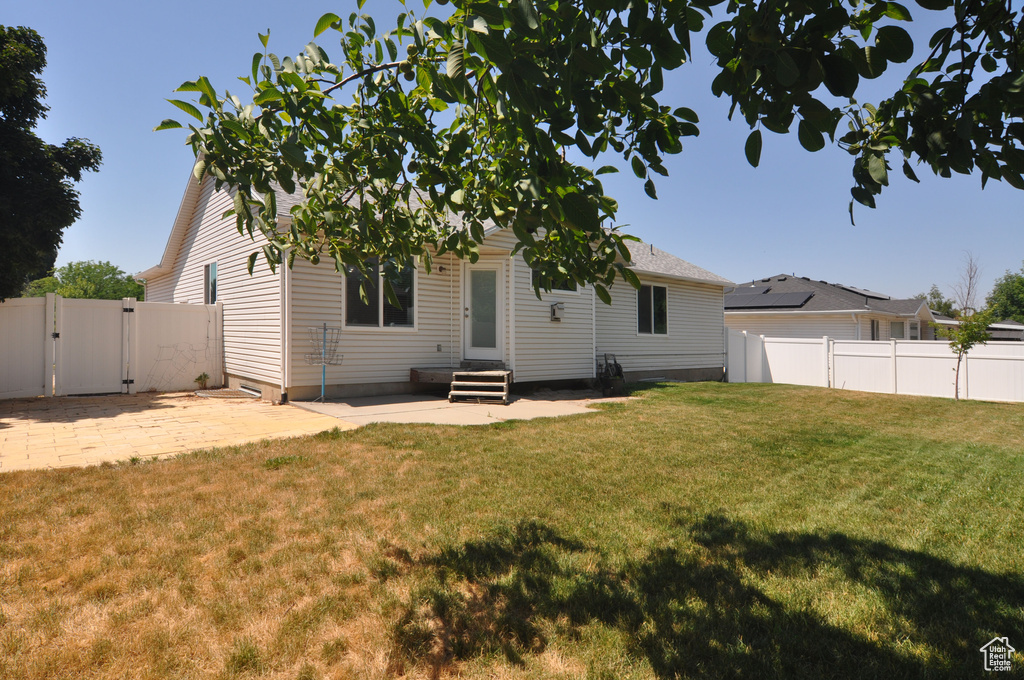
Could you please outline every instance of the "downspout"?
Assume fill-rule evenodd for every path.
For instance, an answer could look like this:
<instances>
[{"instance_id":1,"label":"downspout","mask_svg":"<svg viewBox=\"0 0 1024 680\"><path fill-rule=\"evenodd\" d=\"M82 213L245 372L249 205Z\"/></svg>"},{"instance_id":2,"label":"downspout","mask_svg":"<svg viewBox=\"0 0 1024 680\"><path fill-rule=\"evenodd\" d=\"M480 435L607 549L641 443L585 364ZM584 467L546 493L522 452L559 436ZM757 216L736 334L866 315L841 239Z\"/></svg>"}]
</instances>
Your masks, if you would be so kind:
<instances>
[{"instance_id":1,"label":"downspout","mask_svg":"<svg viewBox=\"0 0 1024 680\"><path fill-rule=\"evenodd\" d=\"M283 254L280 273L281 325L280 332L281 362L280 377L281 381L280 390L280 403L285 405L288 401L287 387L290 381L291 355L291 318L290 289L290 269L287 265L287 251Z\"/></svg>"}]
</instances>

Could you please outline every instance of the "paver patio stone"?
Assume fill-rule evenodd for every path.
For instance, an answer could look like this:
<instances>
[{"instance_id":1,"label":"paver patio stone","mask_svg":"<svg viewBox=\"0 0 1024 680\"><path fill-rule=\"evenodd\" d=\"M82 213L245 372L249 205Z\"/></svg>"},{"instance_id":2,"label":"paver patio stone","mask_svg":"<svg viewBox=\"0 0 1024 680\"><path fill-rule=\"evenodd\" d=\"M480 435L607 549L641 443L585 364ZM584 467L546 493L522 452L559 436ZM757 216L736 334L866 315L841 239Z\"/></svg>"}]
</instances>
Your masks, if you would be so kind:
<instances>
[{"instance_id":1,"label":"paver patio stone","mask_svg":"<svg viewBox=\"0 0 1024 680\"><path fill-rule=\"evenodd\" d=\"M127 460L133 457L150 458L221 446L237 445L260 440L309 435L336 428L353 429L356 425L331 417L290 406L280 406L254 400L199 398L190 393L114 395L100 397L71 397L5 400L0 402L0 471L80 466Z\"/></svg>"}]
</instances>

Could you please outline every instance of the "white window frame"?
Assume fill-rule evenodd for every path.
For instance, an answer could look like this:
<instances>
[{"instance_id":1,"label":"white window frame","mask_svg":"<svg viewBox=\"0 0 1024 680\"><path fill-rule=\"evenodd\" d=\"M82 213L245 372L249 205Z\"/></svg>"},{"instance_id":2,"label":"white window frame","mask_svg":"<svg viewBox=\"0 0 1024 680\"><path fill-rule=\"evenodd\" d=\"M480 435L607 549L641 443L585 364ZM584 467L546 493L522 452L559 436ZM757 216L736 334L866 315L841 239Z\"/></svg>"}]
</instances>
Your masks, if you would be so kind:
<instances>
[{"instance_id":1,"label":"white window frame","mask_svg":"<svg viewBox=\"0 0 1024 680\"><path fill-rule=\"evenodd\" d=\"M215 304L219 298L218 271L217 261L213 261L204 265L203 292L203 304ZM213 286L212 296L211 294L211 282Z\"/></svg>"},{"instance_id":2,"label":"white window frame","mask_svg":"<svg viewBox=\"0 0 1024 680\"><path fill-rule=\"evenodd\" d=\"M343 282L342 291L342 313L341 317L343 329L352 331L383 332L416 332L418 328L419 302L419 267L413 266L413 325L389 326L383 325L384 319L384 306L386 299L383 289L383 268L378 267L378 326L355 324L347 323L348 275L343 270L342 275Z\"/></svg>"},{"instance_id":3,"label":"white window frame","mask_svg":"<svg viewBox=\"0 0 1024 680\"><path fill-rule=\"evenodd\" d=\"M881 327L879 319L869 319L870 335L870 341L876 341L880 340L880 329Z\"/></svg>"},{"instance_id":4,"label":"white window frame","mask_svg":"<svg viewBox=\"0 0 1024 680\"><path fill-rule=\"evenodd\" d=\"M906 330L907 339L914 340L921 340L922 334L920 320L915 319L907 321Z\"/></svg>"},{"instance_id":5,"label":"white window frame","mask_svg":"<svg viewBox=\"0 0 1024 680\"><path fill-rule=\"evenodd\" d=\"M890 321L889 326L889 331L890 339L901 340L907 339L907 323L904 321ZM893 334L893 327L897 325L901 328L901 335L898 337Z\"/></svg>"},{"instance_id":6,"label":"white window frame","mask_svg":"<svg viewBox=\"0 0 1024 680\"><path fill-rule=\"evenodd\" d=\"M643 283L640 288L636 292L636 309L635 328L637 337L668 337L670 326L668 296L668 286L650 283ZM643 332L639 330L640 298L641 291L644 286L651 288L651 332ZM665 333L659 333L655 331L654 304L654 288L662 288L665 292Z\"/></svg>"}]
</instances>

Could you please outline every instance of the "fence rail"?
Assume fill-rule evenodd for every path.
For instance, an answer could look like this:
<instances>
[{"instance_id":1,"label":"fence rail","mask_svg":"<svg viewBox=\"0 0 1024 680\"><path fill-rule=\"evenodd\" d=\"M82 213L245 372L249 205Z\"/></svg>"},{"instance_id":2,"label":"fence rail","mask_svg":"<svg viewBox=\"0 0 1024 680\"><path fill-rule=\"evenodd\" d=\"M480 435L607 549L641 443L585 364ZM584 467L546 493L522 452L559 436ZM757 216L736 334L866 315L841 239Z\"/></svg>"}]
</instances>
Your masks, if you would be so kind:
<instances>
[{"instance_id":1,"label":"fence rail","mask_svg":"<svg viewBox=\"0 0 1024 680\"><path fill-rule=\"evenodd\" d=\"M732 382L762 382L820 386L863 391L926 396L955 397L956 357L946 342L901 340L879 341L835 340L827 336L817 339L767 337L729 329L728 334L727 381ZM965 356L961 365L960 398L1024 403L1024 342L991 342L975 348Z\"/></svg>"}]
</instances>

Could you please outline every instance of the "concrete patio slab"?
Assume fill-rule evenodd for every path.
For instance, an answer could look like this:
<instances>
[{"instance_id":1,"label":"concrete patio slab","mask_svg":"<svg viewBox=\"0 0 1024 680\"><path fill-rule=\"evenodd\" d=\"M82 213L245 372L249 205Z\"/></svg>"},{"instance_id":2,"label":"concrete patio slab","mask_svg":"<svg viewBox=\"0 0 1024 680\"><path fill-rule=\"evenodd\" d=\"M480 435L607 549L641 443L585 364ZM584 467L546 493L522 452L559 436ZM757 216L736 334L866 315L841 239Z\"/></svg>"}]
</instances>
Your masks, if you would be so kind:
<instances>
[{"instance_id":1,"label":"concrete patio slab","mask_svg":"<svg viewBox=\"0 0 1024 680\"><path fill-rule=\"evenodd\" d=\"M335 428L354 429L355 424L292 406L278 406L255 400L200 398L191 393L149 394L0 400L0 471L81 466L127 460L133 457L152 458L219 446L238 445L260 440L310 435Z\"/></svg>"},{"instance_id":2,"label":"concrete patio slab","mask_svg":"<svg viewBox=\"0 0 1024 680\"><path fill-rule=\"evenodd\" d=\"M583 391L544 392L530 397L514 396L508 406L497 403L448 402L447 398L429 395L403 395L330 400L325 403L315 402L292 402L303 408L360 425L378 422L462 425L484 425L510 420L526 420L544 417L552 417L592 412L591 405L606 401L618 401L623 398L600 399L595 392Z\"/></svg>"}]
</instances>

